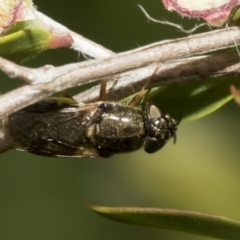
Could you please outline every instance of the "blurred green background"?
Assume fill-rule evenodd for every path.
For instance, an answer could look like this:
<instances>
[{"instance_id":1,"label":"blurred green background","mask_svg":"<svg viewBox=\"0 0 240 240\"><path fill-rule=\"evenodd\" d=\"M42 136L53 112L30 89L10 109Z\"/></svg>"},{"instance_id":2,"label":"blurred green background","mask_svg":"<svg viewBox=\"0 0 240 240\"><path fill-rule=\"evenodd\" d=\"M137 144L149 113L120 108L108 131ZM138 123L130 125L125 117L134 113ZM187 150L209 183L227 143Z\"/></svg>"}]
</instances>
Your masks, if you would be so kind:
<instances>
[{"instance_id":1,"label":"blurred green background","mask_svg":"<svg viewBox=\"0 0 240 240\"><path fill-rule=\"evenodd\" d=\"M232 102L217 112L203 119L193 122L180 124L178 132L178 142L174 146L171 141L162 151L152 155L148 155L142 150L134 153L115 156L109 159L90 159L46 158L12 150L0 156L0 238L4 240L60 240L95 239L130 240L134 239L143 240L165 239L192 240L209 239L186 234L121 224L107 220L93 213L82 203L85 199L96 204L112 206L127 206L172 208L206 212L240 220L239 204L240 200L240 172L239 149L240 109ZM162 18L182 24L187 28L193 27L196 22L183 19L176 14L165 11L160 0L130 0L126 1L94 0L51 0L47 1L35 0L38 10L44 13L82 35L116 52L128 50L157 41L176 37L186 36L174 28L153 23L149 23L136 4L141 4L152 17ZM48 51L25 65L36 67L48 64L58 65L78 61L79 57L77 52L66 50ZM1 72L0 91L3 93L22 84L16 79L8 79ZM207 27L201 31L208 31Z\"/></svg>"}]
</instances>

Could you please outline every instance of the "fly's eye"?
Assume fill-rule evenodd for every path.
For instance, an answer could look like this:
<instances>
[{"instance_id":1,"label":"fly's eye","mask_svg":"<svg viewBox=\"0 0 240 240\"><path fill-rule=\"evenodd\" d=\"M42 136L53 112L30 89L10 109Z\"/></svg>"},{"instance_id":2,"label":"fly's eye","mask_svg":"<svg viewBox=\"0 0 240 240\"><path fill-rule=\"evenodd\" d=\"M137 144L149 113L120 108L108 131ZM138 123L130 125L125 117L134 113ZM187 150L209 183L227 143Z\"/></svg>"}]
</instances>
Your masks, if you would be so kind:
<instances>
[{"instance_id":1,"label":"fly's eye","mask_svg":"<svg viewBox=\"0 0 240 240\"><path fill-rule=\"evenodd\" d=\"M155 119L159 119L161 116L161 110L155 105L151 104L150 106L149 104L148 110L149 118Z\"/></svg>"},{"instance_id":2,"label":"fly's eye","mask_svg":"<svg viewBox=\"0 0 240 240\"><path fill-rule=\"evenodd\" d=\"M156 138L152 138L148 137L148 139L147 137L144 144L144 148L145 152L149 153L153 153L161 149L166 143L165 141L162 141Z\"/></svg>"},{"instance_id":3,"label":"fly's eye","mask_svg":"<svg viewBox=\"0 0 240 240\"><path fill-rule=\"evenodd\" d=\"M162 109L158 107L153 103L148 103L146 106L145 110L145 114L146 120L145 118L146 137L144 145L144 148L146 152L151 153L155 152L161 149L171 137L175 137L173 138L176 139L176 135L177 125L174 119L170 117L170 115Z\"/></svg>"}]
</instances>

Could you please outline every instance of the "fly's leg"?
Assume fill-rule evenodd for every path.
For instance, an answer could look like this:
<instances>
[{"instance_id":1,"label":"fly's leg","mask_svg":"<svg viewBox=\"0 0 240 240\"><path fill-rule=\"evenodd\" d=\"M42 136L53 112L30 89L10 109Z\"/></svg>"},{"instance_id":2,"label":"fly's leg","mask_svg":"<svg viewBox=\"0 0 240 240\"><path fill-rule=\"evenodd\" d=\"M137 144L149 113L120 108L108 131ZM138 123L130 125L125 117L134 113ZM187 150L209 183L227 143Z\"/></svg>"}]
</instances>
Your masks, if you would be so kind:
<instances>
[{"instance_id":1,"label":"fly's leg","mask_svg":"<svg viewBox=\"0 0 240 240\"><path fill-rule=\"evenodd\" d=\"M144 94L145 91L148 87L151 82L155 76L159 68L160 67L156 67L154 71L150 77L148 79L140 92L139 92L128 102L127 106L132 107L134 107L141 98L142 98L142 101L140 102L144 102L148 95L151 90L152 89L148 89L146 93Z\"/></svg>"},{"instance_id":2,"label":"fly's leg","mask_svg":"<svg viewBox=\"0 0 240 240\"><path fill-rule=\"evenodd\" d=\"M107 84L105 80L102 80L101 83L99 95L99 101L104 101L106 96L106 86Z\"/></svg>"},{"instance_id":3,"label":"fly's leg","mask_svg":"<svg viewBox=\"0 0 240 240\"><path fill-rule=\"evenodd\" d=\"M99 101L105 101L106 96L106 92L108 79L105 79L101 81L99 96ZM116 85L118 81L119 77L119 75L116 76L112 78L111 76L112 87L111 85L111 88L109 90L114 88Z\"/></svg>"},{"instance_id":4,"label":"fly's leg","mask_svg":"<svg viewBox=\"0 0 240 240\"><path fill-rule=\"evenodd\" d=\"M102 116L105 111L105 109L109 108L106 106L110 104L103 102L105 100L106 92L106 81L104 80L101 81L99 96L99 101L102 101L102 103L100 103L95 112L89 121L87 125L88 126L93 125L91 124L96 124L98 122L102 119Z\"/></svg>"}]
</instances>

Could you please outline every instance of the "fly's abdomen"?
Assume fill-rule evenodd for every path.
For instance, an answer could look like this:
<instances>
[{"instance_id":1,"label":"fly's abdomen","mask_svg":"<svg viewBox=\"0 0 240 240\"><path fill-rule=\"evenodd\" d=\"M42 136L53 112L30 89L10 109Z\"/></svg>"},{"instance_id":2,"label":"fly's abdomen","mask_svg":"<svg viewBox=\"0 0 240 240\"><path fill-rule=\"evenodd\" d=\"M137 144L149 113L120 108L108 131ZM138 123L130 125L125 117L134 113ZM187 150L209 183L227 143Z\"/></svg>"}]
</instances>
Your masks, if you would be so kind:
<instances>
[{"instance_id":1,"label":"fly's abdomen","mask_svg":"<svg viewBox=\"0 0 240 240\"><path fill-rule=\"evenodd\" d=\"M13 141L16 145L18 147L16 148L43 155L54 156L66 156L83 155L92 147L86 140L84 135L85 131L85 124L90 120L90 115L85 111L81 111L77 108L59 108L53 109L48 106L45 111L35 110L36 106L31 106L31 108L26 108L10 115L5 123L5 127L6 133ZM93 155L96 154L94 151Z\"/></svg>"}]
</instances>

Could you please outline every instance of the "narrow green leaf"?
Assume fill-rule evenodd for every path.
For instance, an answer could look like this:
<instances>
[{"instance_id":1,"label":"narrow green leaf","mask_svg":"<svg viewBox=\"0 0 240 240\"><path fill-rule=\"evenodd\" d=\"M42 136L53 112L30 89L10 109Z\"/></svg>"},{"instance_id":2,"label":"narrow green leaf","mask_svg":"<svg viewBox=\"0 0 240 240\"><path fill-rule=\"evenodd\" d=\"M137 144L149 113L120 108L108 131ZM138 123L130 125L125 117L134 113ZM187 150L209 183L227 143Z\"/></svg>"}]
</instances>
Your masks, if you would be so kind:
<instances>
[{"instance_id":1,"label":"narrow green leaf","mask_svg":"<svg viewBox=\"0 0 240 240\"><path fill-rule=\"evenodd\" d=\"M187 83L181 84L176 84L163 87L157 88L152 89L147 100L155 102L161 107L165 109L169 114L177 119L181 117L185 120L194 120L205 116L215 111L230 101L233 97L230 93L230 85L234 85L239 89L240 85L239 77L229 78L224 78L212 79L208 79L193 81Z\"/></svg>"},{"instance_id":2,"label":"narrow green leaf","mask_svg":"<svg viewBox=\"0 0 240 240\"><path fill-rule=\"evenodd\" d=\"M193 234L201 236L211 237L221 239L235 240L240 239L240 222L223 217L202 213L190 211L179 210L169 209L147 208L123 207L107 207L95 205L88 203L87 202L87 206L96 213L104 217L118 222L137 225L151 227L176 231Z\"/></svg>"}]
</instances>

